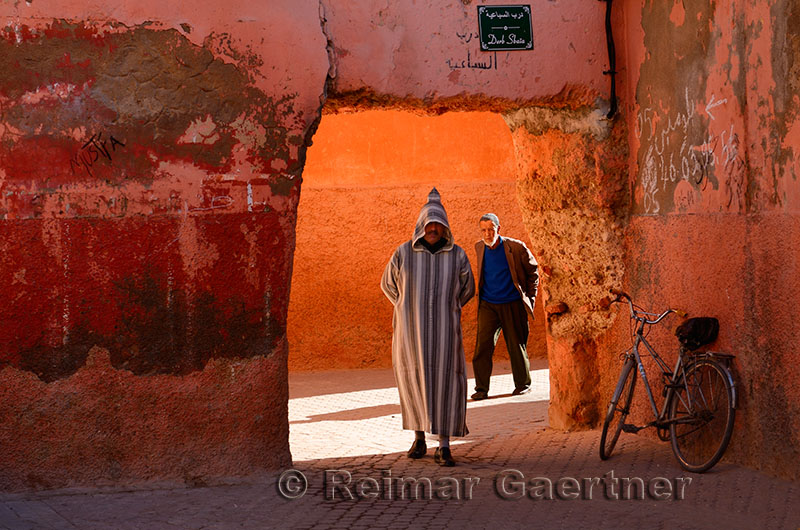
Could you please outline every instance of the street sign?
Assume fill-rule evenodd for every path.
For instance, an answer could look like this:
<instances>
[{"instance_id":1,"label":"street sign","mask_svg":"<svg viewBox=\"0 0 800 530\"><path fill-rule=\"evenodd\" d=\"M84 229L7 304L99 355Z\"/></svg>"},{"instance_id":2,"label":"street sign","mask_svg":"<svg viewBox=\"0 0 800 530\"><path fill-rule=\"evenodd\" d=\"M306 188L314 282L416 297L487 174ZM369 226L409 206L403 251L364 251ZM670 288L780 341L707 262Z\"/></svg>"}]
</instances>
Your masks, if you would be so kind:
<instances>
[{"instance_id":1,"label":"street sign","mask_svg":"<svg viewBox=\"0 0 800 530\"><path fill-rule=\"evenodd\" d=\"M533 50L533 41L530 5L483 5L478 7L479 30L481 51L496 51Z\"/></svg>"}]
</instances>

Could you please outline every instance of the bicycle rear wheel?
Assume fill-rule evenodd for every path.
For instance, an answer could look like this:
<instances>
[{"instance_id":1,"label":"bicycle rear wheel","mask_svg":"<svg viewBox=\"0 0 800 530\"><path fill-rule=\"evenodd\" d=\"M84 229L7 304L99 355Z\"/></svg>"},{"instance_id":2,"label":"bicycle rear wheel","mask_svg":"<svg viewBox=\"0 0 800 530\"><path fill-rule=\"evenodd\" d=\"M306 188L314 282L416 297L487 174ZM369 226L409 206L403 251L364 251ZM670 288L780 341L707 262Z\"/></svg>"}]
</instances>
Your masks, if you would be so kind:
<instances>
[{"instance_id":1,"label":"bicycle rear wheel","mask_svg":"<svg viewBox=\"0 0 800 530\"><path fill-rule=\"evenodd\" d=\"M721 459L729 443L732 434L735 415L733 392L730 375L727 369L712 359L700 359L686 368L685 383L680 384L673 395L669 407L670 432L672 449L681 466L688 471L699 473L707 471Z\"/></svg>"},{"instance_id":2,"label":"bicycle rear wheel","mask_svg":"<svg viewBox=\"0 0 800 530\"><path fill-rule=\"evenodd\" d=\"M629 358L624 364L604 421L600 442L600 459L605 460L610 457L619 437L624 422L630 410L636 378L636 373L634 360Z\"/></svg>"}]
</instances>

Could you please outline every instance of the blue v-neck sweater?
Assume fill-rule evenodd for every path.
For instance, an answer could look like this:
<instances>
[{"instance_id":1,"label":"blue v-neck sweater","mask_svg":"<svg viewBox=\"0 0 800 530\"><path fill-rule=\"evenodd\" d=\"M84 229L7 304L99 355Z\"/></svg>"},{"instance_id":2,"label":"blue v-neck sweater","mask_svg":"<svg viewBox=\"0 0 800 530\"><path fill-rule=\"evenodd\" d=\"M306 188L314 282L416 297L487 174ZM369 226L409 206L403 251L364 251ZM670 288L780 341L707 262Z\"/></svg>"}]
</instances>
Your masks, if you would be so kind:
<instances>
[{"instance_id":1,"label":"blue v-neck sweater","mask_svg":"<svg viewBox=\"0 0 800 530\"><path fill-rule=\"evenodd\" d=\"M480 292L480 299L496 304L508 303L520 299L519 293L513 284L508 263L505 253L502 239L500 239L500 244L494 249L490 249L487 245L484 249L483 265L482 266L483 282Z\"/></svg>"}]
</instances>

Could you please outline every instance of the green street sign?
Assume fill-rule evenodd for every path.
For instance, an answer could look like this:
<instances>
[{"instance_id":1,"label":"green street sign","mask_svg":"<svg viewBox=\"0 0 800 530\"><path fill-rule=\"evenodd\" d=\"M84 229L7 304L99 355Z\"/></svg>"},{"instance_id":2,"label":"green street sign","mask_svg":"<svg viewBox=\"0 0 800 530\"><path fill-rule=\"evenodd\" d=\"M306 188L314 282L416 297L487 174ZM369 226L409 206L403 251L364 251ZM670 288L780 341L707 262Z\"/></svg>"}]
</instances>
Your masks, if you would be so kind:
<instances>
[{"instance_id":1,"label":"green street sign","mask_svg":"<svg viewBox=\"0 0 800 530\"><path fill-rule=\"evenodd\" d=\"M530 5L488 5L486 6L478 6L478 13L480 44L482 51L533 50L533 41Z\"/></svg>"}]
</instances>

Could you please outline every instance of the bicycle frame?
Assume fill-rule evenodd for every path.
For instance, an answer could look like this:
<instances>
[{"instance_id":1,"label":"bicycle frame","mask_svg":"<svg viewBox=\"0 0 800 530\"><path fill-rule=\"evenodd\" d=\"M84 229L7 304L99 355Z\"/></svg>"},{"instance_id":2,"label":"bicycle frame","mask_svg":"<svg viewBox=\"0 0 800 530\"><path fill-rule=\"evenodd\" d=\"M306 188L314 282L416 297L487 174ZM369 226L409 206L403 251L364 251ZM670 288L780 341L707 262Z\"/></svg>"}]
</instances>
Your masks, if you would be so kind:
<instances>
[{"instance_id":1,"label":"bicycle frame","mask_svg":"<svg viewBox=\"0 0 800 530\"><path fill-rule=\"evenodd\" d=\"M632 355L636 364L636 367L643 382L646 393L653 412L656 419L648 424L647 426L655 425L661 427L669 426L666 420L667 408L675 388L683 374L683 356L679 354L674 369L670 372L666 363L649 343L643 335L644 326L648 322L645 320L638 321L638 328L636 332L632 349ZM652 391L642 360L638 347L643 343L648 352L658 365L663 375L669 381L666 386L666 390L660 413Z\"/></svg>"},{"instance_id":2,"label":"bicycle frame","mask_svg":"<svg viewBox=\"0 0 800 530\"><path fill-rule=\"evenodd\" d=\"M635 310L631 298L620 291L618 298L627 299L630 310L630 318L636 321L636 327L631 352L626 355L632 356L639 374L644 384L645 390L655 418L642 428L653 426L660 428L668 428L670 421L666 417L668 408L676 387L681 384L686 386L683 352L679 352L674 369L670 371L667 364L645 338L644 331L646 325L655 325L659 323L670 314L680 312L669 308L661 314L654 314ZM639 348L643 343L648 353L656 362L662 373L665 383L664 398L660 413L646 373ZM692 406L692 398L687 391L688 406Z\"/></svg>"},{"instance_id":3,"label":"bicycle frame","mask_svg":"<svg viewBox=\"0 0 800 530\"><path fill-rule=\"evenodd\" d=\"M659 314L647 312L636 306L626 293L612 289L611 293L617 296L612 303L627 301L630 309L630 318L633 324L632 345L622 356L624 363L604 420L600 441L600 459L607 460L612 453L621 432L635 433L647 427L656 427L660 440L670 440L673 453L682 467L690 472L702 473L714 466L724 454L732 435L736 404L736 392L732 374L729 368L733 355L714 352L697 352L684 346L680 347L672 370L646 338L645 328L659 323L671 313L685 314L678 310L668 309ZM635 388L637 370L641 377L654 419L641 427L624 422L630 411ZM663 384L663 401L659 408L642 359L648 354L660 368Z\"/></svg>"},{"instance_id":4,"label":"bicycle frame","mask_svg":"<svg viewBox=\"0 0 800 530\"><path fill-rule=\"evenodd\" d=\"M625 355L633 358L638 372L643 382L648 400L651 406L655 419L642 428L653 426L666 429L673 420L667 418L667 410L676 388L680 385L686 388L684 353L681 349L674 368L671 372L667 364L645 338L644 333L645 325L656 325L676 310L669 309L658 315L641 311L635 311L632 302L628 296L627 300L631 310L631 319L636 320L636 328L631 352ZM656 362L665 380L665 387L664 398L660 413L646 373L639 348L643 343L648 353ZM727 366L730 362L732 355L713 352L706 352L695 356L695 358L708 357L720 360ZM736 385L729 372L727 376L731 387L733 408L736 408ZM686 391L687 405L690 409L694 406L691 393ZM645 318L648 316L657 317L653 319Z\"/></svg>"}]
</instances>

